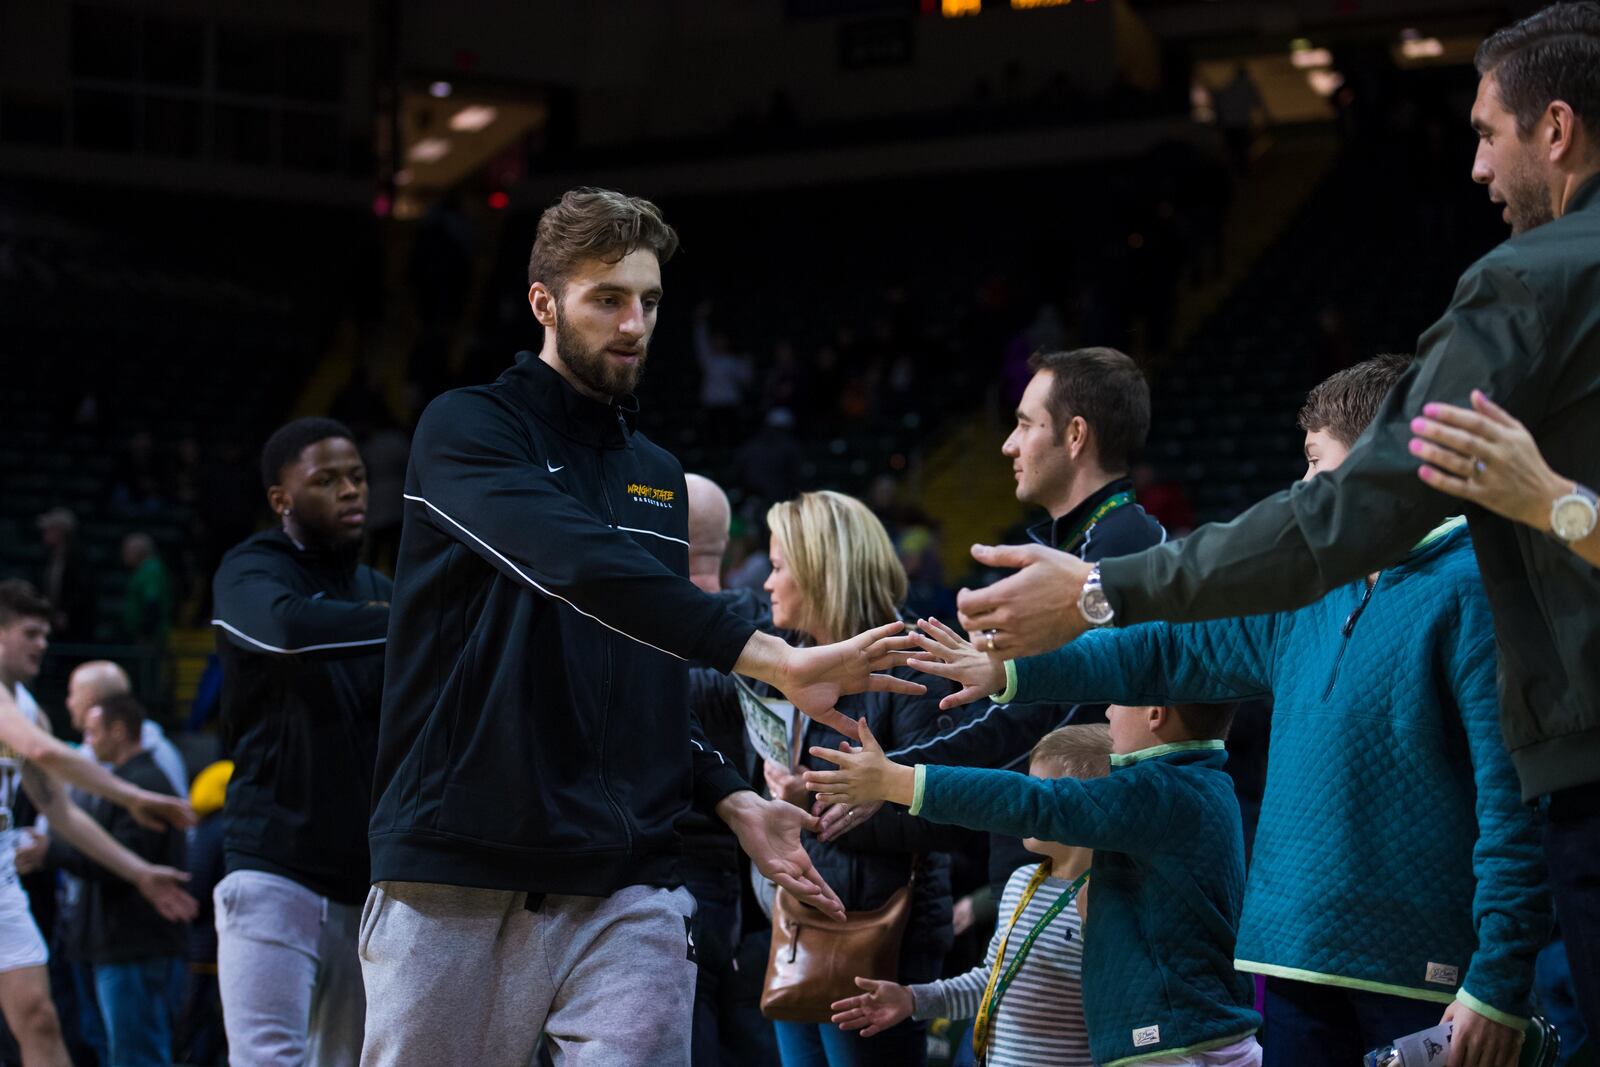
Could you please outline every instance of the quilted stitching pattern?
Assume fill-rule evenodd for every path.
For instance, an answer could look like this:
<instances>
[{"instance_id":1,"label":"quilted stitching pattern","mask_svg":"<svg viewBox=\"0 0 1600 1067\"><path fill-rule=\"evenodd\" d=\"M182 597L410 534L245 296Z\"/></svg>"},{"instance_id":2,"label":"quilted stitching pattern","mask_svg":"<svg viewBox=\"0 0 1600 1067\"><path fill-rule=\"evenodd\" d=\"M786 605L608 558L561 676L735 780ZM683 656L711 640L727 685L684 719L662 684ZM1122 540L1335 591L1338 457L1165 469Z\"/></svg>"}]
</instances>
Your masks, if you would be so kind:
<instances>
[{"instance_id":1,"label":"quilted stitching pattern","mask_svg":"<svg viewBox=\"0 0 1600 1067\"><path fill-rule=\"evenodd\" d=\"M1381 576L1363 613L1346 625L1365 589L1359 582L1283 619L1271 669L1275 700L1268 776L1238 951L1240 959L1440 993L1451 993L1465 981L1477 997L1509 1014L1526 1014L1534 947L1530 935L1541 927L1542 872L1531 821L1499 738L1492 627L1468 537L1461 530ZM1474 898L1483 897L1477 911L1513 913L1520 921L1489 918L1487 951L1480 953ZM1455 982L1428 982L1430 963L1453 969ZM1486 883L1481 890L1475 863L1482 865Z\"/></svg>"},{"instance_id":2,"label":"quilted stitching pattern","mask_svg":"<svg viewBox=\"0 0 1600 1067\"><path fill-rule=\"evenodd\" d=\"M1233 969L1233 941L1245 884L1241 820L1230 780L1221 770L1227 754L1211 750L1176 752L1115 769L1110 777L1085 782L1069 779L1043 781L1008 772L927 766L922 814L928 819L1094 847L1084 942L1084 1006L1094 1061L1104 1063L1254 1032L1260 1024L1248 981ZM1135 1046L1133 1031L1158 1025L1159 1041Z\"/></svg>"},{"instance_id":3,"label":"quilted stitching pattern","mask_svg":"<svg viewBox=\"0 0 1600 1067\"><path fill-rule=\"evenodd\" d=\"M1475 997L1510 1015L1526 1014L1533 958L1550 922L1538 844L1500 737L1492 624L1468 536L1459 528L1384 573L1358 617L1365 583L1347 585L1299 612L1180 626L1156 624L1094 634L1057 653L1018 664L1019 699L1072 696L1132 703L1225 700L1271 692L1275 700L1267 784L1239 937L1238 959L1447 995L1463 984ZM1429 963L1456 969L1452 983L1427 983Z\"/></svg>"}]
</instances>

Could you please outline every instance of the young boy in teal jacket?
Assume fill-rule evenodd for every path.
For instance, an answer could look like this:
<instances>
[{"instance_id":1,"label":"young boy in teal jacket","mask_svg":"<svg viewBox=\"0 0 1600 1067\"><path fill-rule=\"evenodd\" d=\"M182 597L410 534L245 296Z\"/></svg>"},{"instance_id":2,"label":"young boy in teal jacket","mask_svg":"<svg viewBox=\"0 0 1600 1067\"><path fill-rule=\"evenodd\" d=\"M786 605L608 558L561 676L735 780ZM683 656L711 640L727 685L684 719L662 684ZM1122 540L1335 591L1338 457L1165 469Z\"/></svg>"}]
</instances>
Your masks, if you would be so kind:
<instances>
[{"instance_id":1,"label":"young boy in teal jacket","mask_svg":"<svg viewBox=\"0 0 1600 1067\"><path fill-rule=\"evenodd\" d=\"M1223 708L1111 707L1107 713L1113 747L1112 773L1102 779L1036 779L1017 772L891 763L862 721L861 748L850 752L814 747L811 754L839 765L840 771L807 771L806 784L824 803L896 802L933 821L1090 847L1094 888L1083 939L1084 1010L1093 1060L1104 1067L1145 1066L1256 1067L1262 1055L1253 1035L1260 1025L1248 980L1234 970L1232 956L1245 879L1242 828L1222 741L1232 714Z\"/></svg>"},{"instance_id":2,"label":"young boy in teal jacket","mask_svg":"<svg viewBox=\"0 0 1600 1067\"><path fill-rule=\"evenodd\" d=\"M980 688L1007 686L1000 700L1221 701L1271 694L1274 704L1267 780L1237 948L1237 968L1266 976L1266 1067L1354 1064L1365 1049L1438 1023L1441 1004L1456 1025L1451 1064L1512 1067L1525 1021L1536 954L1550 934L1550 908L1537 838L1500 734L1494 634L1487 601L1463 521L1442 524L1394 566L1295 612L1186 625L1152 624L1097 632L1056 652L998 667L944 630L933 644L975 676L988 672ZM1310 478L1339 464L1407 363L1404 357L1381 357L1335 375L1313 390L1301 415Z\"/></svg>"}]
</instances>

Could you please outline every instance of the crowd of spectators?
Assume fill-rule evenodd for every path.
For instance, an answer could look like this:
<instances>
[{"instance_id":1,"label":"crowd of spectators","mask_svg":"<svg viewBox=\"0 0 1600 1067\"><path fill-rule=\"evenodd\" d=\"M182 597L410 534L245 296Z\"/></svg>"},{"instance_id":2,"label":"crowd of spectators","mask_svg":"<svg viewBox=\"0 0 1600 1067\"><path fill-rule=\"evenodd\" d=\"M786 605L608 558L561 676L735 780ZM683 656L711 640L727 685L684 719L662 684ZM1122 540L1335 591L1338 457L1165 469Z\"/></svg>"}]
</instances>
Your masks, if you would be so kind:
<instances>
[{"instance_id":1,"label":"crowd of spectators","mask_svg":"<svg viewBox=\"0 0 1600 1067\"><path fill-rule=\"evenodd\" d=\"M950 222L959 235L932 248L925 221L951 201L959 183L945 182L898 198L880 226L866 222L883 191L867 189L833 226L887 256L887 265L853 265L847 252L796 241L824 209L837 211L839 193L795 199L793 217L753 220L750 204L735 204L720 227L710 220L729 205L690 200L674 213L703 245L672 269L673 306L693 309L666 320L652 357L668 367L647 379L643 425L694 469L717 476L734 500L728 586L757 589L769 578L767 506L826 485L860 495L882 522L909 578L906 607L911 614L954 618L954 588L972 577L944 572L941 523L915 500L917 463L956 420L987 408L1007 419L1029 378L1029 355L1095 341L1128 349L1156 372L1157 417L1150 456L1132 469L1138 500L1175 535L1217 514L1194 490L1219 480L1216 467L1198 476L1177 424L1250 407L1218 398L1244 362L1264 356L1262 338L1287 339L1304 365L1283 377L1281 397L1371 353L1380 339L1397 347L1414 336L1421 308L1441 306L1434 289L1482 234L1457 224L1456 197L1433 195L1450 143L1427 104L1382 120L1355 100L1345 102L1353 148L1272 257L1235 295L1245 306L1217 317L1186 351L1173 347L1174 312L1184 283L1219 271L1222 226L1244 154L1227 166L1172 144L1129 170L1136 179L1117 195L1086 187L1079 176L1017 176L1017 195L1063 215L1025 233L1008 214L998 227L983 210ZM210 620L210 579L223 552L249 535L264 517L247 434L198 431L170 418L131 421L113 384L90 376L57 397L51 414L111 460L94 470L93 509L56 502L50 484L21 498L39 504L10 528L28 534L28 550L9 552L0 571L27 577L48 601L52 641L59 645L110 644L164 658L174 628L204 627ZM370 477L367 560L390 569L397 551L411 427L424 400L448 384L491 377L516 349L538 347L524 304L512 298L487 302L477 320L460 285L482 244L458 203L446 203L423 229L410 279L429 299L398 407L370 361L361 364L330 410L356 430ZM1376 143L1412 145L1418 157L1389 209L1441 243L1423 261L1384 268L1409 273L1402 301L1378 307L1348 282L1310 291L1285 262L1311 263L1364 200L1349 182ZM201 1063L217 1043L214 992L199 989L182 1033ZM1355 264L1393 236L1334 246L1336 262ZM753 278L739 252L754 248L780 260L770 279ZM955 871L956 896L970 912L982 872ZM154 712L170 711L170 672L157 671L158 692L140 692ZM116 722L104 749L114 758L143 714ZM189 850L199 880L208 856L204 821ZM511 220L500 247L525 250L516 220ZM1199 390L1161 384L1161 371L1179 383L1210 378ZM504 252L496 277L523 269ZM445 355L459 347L468 358L452 371ZM1273 396L1263 417L1289 418ZM439 285L439 263L452 263L450 287Z\"/></svg>"}]
</instances>

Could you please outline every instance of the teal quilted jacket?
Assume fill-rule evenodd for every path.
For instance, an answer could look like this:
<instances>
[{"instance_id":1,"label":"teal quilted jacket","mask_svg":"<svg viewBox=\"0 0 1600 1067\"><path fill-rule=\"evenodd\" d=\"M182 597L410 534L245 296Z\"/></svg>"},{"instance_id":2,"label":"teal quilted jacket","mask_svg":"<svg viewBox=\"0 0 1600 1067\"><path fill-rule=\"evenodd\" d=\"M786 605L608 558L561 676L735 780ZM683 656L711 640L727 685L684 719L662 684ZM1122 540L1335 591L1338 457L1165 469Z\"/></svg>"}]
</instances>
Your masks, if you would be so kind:
<instances>
[{"instance_id":1,"label":"teal quilted jacket","mask_svg":"<svg viewBox=\"0 0 1600 1067\"><path fill-rule=\"evenodd\" d=\"M1016 700L1105 700L1132 705L1225 701L1271 694L1274 701L1267 779L1238 941L1236 965L1242 970L1435 1001L1459 1000L1507 1025L1526 1017L1535 956L1550 932L1550 910L1539 844L1499 730L1494 629L1467 531L1459 519L1440 528L1371 587L1356 581L1295 612L1183 625L1155 623L1092 633L1058 651L1015 663Z\"/></svg>"},{"instance_id":2,"label":"teal quilted jacket","mask_svg":"<svg viewBox=\"0 0 1600 1067\"><path fill-rule=\"evenodd\" d=\"M1195 741L1113 757L1110 777L1083 781L1070 778L1043 780L1005 771L918 765L913 813L938 822L1093 847L1083 960L1084 1009L1094 1061L1106 1067L1219 1047L1253 1034L1260 1026L1249 983L1232 965L1235 934L1245 886L1242 827L1221 741Z\"/></svg>"}]
</instances>

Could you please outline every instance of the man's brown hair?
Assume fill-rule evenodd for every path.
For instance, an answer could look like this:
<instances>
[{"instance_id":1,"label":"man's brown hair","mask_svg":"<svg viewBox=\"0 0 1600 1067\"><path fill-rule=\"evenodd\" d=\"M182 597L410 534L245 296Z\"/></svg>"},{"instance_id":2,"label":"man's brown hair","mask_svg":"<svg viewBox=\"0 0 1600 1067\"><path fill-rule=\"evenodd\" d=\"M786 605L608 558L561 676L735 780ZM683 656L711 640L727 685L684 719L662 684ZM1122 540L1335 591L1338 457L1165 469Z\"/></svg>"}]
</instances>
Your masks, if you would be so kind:
<instances>
[{"instance_id":1,"label":"man's brown hair","mask_svg":"<svg viewBox=\"0 0 1600 1067\"><path fill-rule=\"evenodd\" d=\"M22 579L0 579L0 626L8 626L22 618L41 618L49 621L52 615L52 607L49 601L30 583Z\"/></svg>"},{"instance_id":2,"label":"man's brown hair","mask_svg":"<svg viewBox=\"0 0 1600 1067\"><path fill-rule=\"evenodd\" d=\"M1299 426L1308 433L1327 431L1345 447L1352 446L1371 422L1385 397L1411 364L1413 357L1409 355L1383 354L1335 373L1311 390L1298 416Z\"/></svg>"},{"instance_id":3,"label":"man's brown hair","mask_svg":"<svg viewBox=\"0 0 1600 1067\"><path fill-rule=\"evenodd\" d=\"M1231 728L1237 708L1235 703L1216 704L1172 704L1171 709L1191 740L1225 740Z\"/></svg>"},{"instance_id":4,"label":"man's brown hair","mask_svg":"<svg viewBox=\"0 0 1600 1067\"><path fill-rule=\"evenodd\" d=\"M121 694L106 698L99 703L103 724L107 729L114 724L121 723L128 738L136 742L140 739L143 722L148 717L142 704L130 694Z\"/></svg>"},{"instance_id":5,"label":"man's brown hair","mask_svg":"<svg viewBox=\"0 0 1600 1067\"><path fill-rule=\"evenodd\" d=\"M1045 735L1034 747L1030 756L1030 765L1041 762L1068 777L1083 779L1103 777L1109 773L1109 761L1112 749L1109 727L1103 724L1081 724L1061 727Z\"/></svg>"},{"instance_id":6,"label":"man's brown hair","mask_svg":"<svg viewBox=\"0 0 1600 1067\"><path fill-rule=\"evenodd\" d=\"M1479 75L1494 74L1500 102L1515 118L1518 135L1526 139L1551 103L1559 99L1569 105L1591 137L1600 137L1600 2L1556 3L1491 35L1481 43L1474 60Z\"/></svg>"},{"instance_id":7,"label":"man's brown hair","mask_svg":"<svg viewBox=\"0 0 1600 1067\"><path fill-rule=\"evenodd\" d=\"M583 187L568 191L541 215L529 264L529 285L539 281L559 297L562 285L581 260L597 259L612 265L641 247L651 250L664 265L678 248L678 236L653 202L606 189Z\"/></svg>"},{"instance_id":8,"label":"man's brown hair","mask_svg":"<svg viewBox=\"0 0 1600 1067\"><path fill-rule=\"evenodd\" d=\"M1070 351L1036 352L1028 361L1032 372L1051 371L1053 378L1046 405L1052 420L1055 441L1061 442L1072 417L1082 417L1092 431L1098 462L1111 473L1126 470L1134 454L1144 445L1151 423L1149 386L1142 372L1131 358L1117 350L1100 346Z\"/></svg>"}]
</instances>

